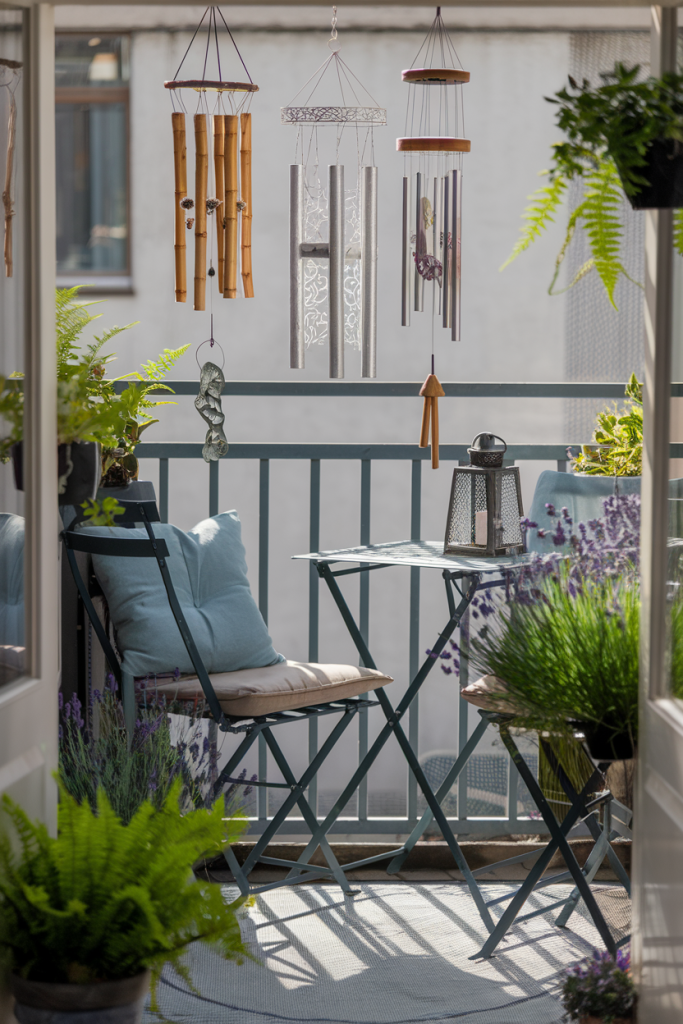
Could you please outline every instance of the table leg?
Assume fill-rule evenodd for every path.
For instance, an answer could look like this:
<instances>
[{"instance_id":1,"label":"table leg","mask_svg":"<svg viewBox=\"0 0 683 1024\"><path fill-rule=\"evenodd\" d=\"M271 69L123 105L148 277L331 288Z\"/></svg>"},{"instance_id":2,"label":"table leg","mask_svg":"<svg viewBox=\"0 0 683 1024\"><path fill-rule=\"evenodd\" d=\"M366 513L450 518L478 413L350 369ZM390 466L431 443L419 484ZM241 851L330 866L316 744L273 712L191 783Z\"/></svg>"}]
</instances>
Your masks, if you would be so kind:
<instances>
[{"instance_id":1,"label":"table leg","mask_svg":"<svg viewBox=\"0 0 683 1024\"><path fill-rule=\"evenodd\" d=\"M447 584L450 618L437 640L430 655L423 664L395 709L382 687L374 692L387 718L387 722L332 809L312 837L297 863L307 863L318 844L320 837L326 835L331 825L337 818L367 773L391 734L395 735L449 847L467 883L484 924L490 932L494 924L481 893L440 805L427 780L400 722L447 643L475 594L479 580L478 576L465 577L445 571L444 576ZM376 669L374 660L327 563L318 563L318 571L325 580L365 666ZM450 588L456 578L464 580L460 603L456 604ZM348 864L345 870L351 870L353 866ZM402 846L396 853L404 852Z\"/></svg>"}]
</instances>

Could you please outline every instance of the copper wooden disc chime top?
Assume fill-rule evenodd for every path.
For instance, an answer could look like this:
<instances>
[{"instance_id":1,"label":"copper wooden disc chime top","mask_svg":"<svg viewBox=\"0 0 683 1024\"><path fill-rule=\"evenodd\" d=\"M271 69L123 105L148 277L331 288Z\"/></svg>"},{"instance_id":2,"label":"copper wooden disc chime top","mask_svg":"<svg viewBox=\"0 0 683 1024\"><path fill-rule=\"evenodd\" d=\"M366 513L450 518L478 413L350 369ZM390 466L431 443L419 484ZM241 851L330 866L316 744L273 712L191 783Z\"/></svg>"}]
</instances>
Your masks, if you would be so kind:
<instances>
[{"instance_id":1,"label":"copper wooden disc chime top","mask_svg":"<svg viewBox=\"0 0 683 1024\"><path fill-rule=\"evenodd\" d=\"M238 298L238 270L242 281L242 291L245 298L254 297L251 242L252 234L252 114L244 108L258 88L251 78L219 7L210 6L206 11L173 79L164 83L174 99L172 118L174 150L175 210L174 248L175 254L175 301L187 301L186 231L194 229L194 279L193 302L195 311L206 309L206 279L216 274L213 265L213 241L207 258L210 224L215 223L215 248L217 259L218 292L225 298ZM208 14L207 40L203 66L205 71L212 41L215 45L218 78L179 78L180 71ZM185 88L198 94L197 112L193 115L195 154L195 199L188 197L186 135L186 112L181 93ZM218 15L222 21L249 82L223 80L218 39ZM207 94L216 93L215 107L209 112ZM212 162L214 191L208 195ZM176 111L175 97L184 109Z\"/></svg>"}]
</instances>

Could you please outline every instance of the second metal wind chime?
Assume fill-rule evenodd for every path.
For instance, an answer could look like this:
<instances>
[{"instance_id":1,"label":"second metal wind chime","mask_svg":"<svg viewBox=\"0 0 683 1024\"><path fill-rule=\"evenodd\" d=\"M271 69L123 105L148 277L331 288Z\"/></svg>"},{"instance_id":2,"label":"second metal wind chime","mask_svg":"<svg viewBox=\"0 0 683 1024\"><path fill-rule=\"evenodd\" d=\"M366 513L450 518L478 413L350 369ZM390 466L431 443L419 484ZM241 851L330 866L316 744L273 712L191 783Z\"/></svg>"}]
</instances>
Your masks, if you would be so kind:
<instances>
[{"instance_id":1,"label":"second metal wind chime","mask_svg":"<svg viewBox=\"0 0 683 1024\"><path fill-rule=\"evenodd\" d=\"M344 378L344 343L361 349L361 377L376 377L377 259L377 168L374 164L373 126L386 124L386 111L377 105L339 55L335 6L329 47L332 52L288 106L281 108L281 123L297 126L297 162L290 167L290 367L296 369L305 367L305 349L313 343L329 343L329 378ZM310 101L330 68L332 73L324 84L335 78L341 94L333 104L313 105ZM356 180L345 175L345 164L339 161L341 150L352 151L357 170ZM321 158L328 157L327 182L321 180ZM307 88L308 92L300 106L295 103ZM362 106L359 92L370 101Z\"/></svg>"},{"instance_id":2,"label":"second metal wind chime","mask_svg":"<svg viewBox=\"0 0 683 1024\"><path fill-rule=\"evenodd\" d=\"M425 398L420 442L421 447L428 447L431 420L432 467L438 468L438 398L445 395L435 373L434 337L436 325L448 329L453 342L461 340L461 270L462 154L470 152L471 142L464 137L464 116L462 87L471 77L463 68L441 18L441 8L437 7L436 16L428 34L410 69L401 72L409 88L404 137L397 139L397 150L404 155L402 250L402 286L401 325L410 326L412 314L425 312L431 317L432 331L431 371L419 393Z\"/></svg>"},{"instance_id":3,"label":"second metal wind chime","mask_svg":"<svg viewBox=\"0 0 683 1024\"><path fill-rule=\"evenodd\" d=\"M175 184L175 300L184 303L187 298L186 255L186 231L194 229L194 310L206 310L206 279L216 274L213 264L214 243L217 257L219 294L228 299L238 297L238 268L241 272L244 298L254 297L251 250L252 204L251 166L252 154L252 115L248 108L253 94L259 90L251 78L230 30L218 7L210 6L206 10L173 79L164 83L173 101L172 123L173 127ZM198 93L196 111L193 118L195 151L195 199L188 197L186 151L186 108L183 98L183 89ZM218 21L220 17L249 82L223 80L218 38ZM201 78L180 79L180 72L203 24L208 31ZM207 78L207 67L214 45L218 78ZM209 192L211 148L213 152L213 196ZM208 96L211 92L217 94L213 109L209 109ZM209 133L209 117L213 123ZM215 231L209 230L215 222Z\"/></svg>"}]
</instances>

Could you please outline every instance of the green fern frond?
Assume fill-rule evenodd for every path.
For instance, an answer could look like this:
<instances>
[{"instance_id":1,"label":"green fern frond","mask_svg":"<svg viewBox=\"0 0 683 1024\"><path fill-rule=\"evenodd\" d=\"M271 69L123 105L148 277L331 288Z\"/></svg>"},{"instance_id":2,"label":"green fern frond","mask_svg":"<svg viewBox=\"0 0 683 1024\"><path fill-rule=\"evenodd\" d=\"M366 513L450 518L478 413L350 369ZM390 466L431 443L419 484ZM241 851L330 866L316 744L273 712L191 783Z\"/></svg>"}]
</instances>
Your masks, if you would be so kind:
<instances>
[{"instance_id":1,"label":"green fern frond","mask_svg":"<svg viewBox=\"0 0 683 1024\"><path fill-rule=\"evenodd\" d=\"M622 203L622 191L621 182L614 163L611 159L605 159L586 180L587 189L582 207L582 218L589 242L596 270L606 290L611 305L617 309L614 299L614 293L620 273L624 272L620 259L622 228L620 212Z\"/></svg>"},{"instance_id":2,"label":"green fern frond","mask_svg":"<svg viewBox=\"0 0 683 1024\"><path fill-rule=\"evenodd\" d=\"M558 294L553 290L560 272L561 266L564 260L566 253L571 242L578 222L583 212L585 203L581 203L571 214L568 221L564 242L556 258L554 274L547 292L551 295Z\"/></svg>"},{"instance_id":3,"label":"green fern frond","mask_svg":"<svg viewBox=\"0 0 683 1024\"><path fill-rule=\"evenodd\" d=\"M501 272L535 241L550 224L554 222L554 217L563 200L567 185L565 180L561 175L557 175L549 184L535 191L529 198L532 202L525 209L523 216L524 225L521 229L520 236L510 255L500 268ZM548 171L543 171L541 175L547 175Z\"/></svg>"},{"instance_id":4,"label":"green fern frond","mask_svg":"<svg viewBox=\"0 0 683 1024\"><path fill-rule=\"evenodd\" d=\"M191 346L187 344L176 349L164 349L162 353L157 357L157 361L150 360L142 364L142 368L148 380L157 380L161 379L172 369L175 364Z\"/></svg>"}]
</instances>

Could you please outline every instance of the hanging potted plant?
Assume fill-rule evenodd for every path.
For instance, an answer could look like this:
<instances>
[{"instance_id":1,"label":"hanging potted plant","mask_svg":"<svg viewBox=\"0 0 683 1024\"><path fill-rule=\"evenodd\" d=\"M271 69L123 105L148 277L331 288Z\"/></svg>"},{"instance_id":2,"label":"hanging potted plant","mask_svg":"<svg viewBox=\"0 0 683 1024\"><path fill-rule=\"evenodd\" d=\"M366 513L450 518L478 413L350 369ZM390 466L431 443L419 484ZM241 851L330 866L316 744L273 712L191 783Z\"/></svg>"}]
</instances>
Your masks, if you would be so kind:
<instances>
[{"instance_id":1,"label":"hanging potted plant","mask_svg":"<svg viewBox=\"0 0 683 1024\"><path fill-rule=\"evenodd\" d=\"M138 467L133 452L142 430L156 421L150 413L156 406L173 403L150 396L153 392L173 390L161 381L190 345L174 350L165 349L157 359L143 364L141 369L113 379L105 379L106 368L116 355L101 351L117 335L134 325L110 328L84 347L78 343L83 330L98 317L88 310L92 303L77 302L79 287L58 290L56 296L57 372L57 444L60 505L79 505L97 495L98 485L120 487L137 478ZM13 460L17 490L23 490L23 405L22 374L16 373L7 378L0 378L0 416L10 428L0 442L0 461ZM120 392L117 387L122 380L129 382Z\"/></svg>"},{"instance_id":2,"label":"hanging potted plant","mask_svg":"<svg viewBox=\"0 0 683 1024\"><path fill-rule=\"evenodd\" d=\"M109 1024L139 1024L150 981L152 986L152 1010L156 1009L155 989L163 967L167 963L188 981L188 966L180 960L190 943L200 941L213 945L225 958L241 962L248 954L241 937L236 911L244 900L226 903L219 887L197 881L191 874L192 865L203 855L237 839L242 827L238 819L228 819L228 836L222 800L209 811L201 808L181 816L178 804L181 782L176 782L159 810L146 801L124 826L100 789L95 812L86 799L80 805L62 786L60 794L58 837L53 838L42 823L34 823L5 795L2 802L18 837L18 853L7 835L0 836L0 948L11 974L11 986L16 1002L14 1013L20 1024L45 1024L71 1012L83 1024L100 1024L105 1013Z\"/></svg>"},{"instance_id":3,"label":"hanging potted plant","mask_svg":"<svg viewBox=\"0 0 683 1024\"><path fill-rule=\"evenodd\" d=\"M606 952L597 952L565 973L561 987L561 998L568 1020L586 1024L626 1024L634 1020L636 992L630 970L630 958L627 952L618 949L616 959Z\"/></svg>"},{"instance_id":4,"label":"hanging potted plant","mask_svg":"<svg viewBox=\"0 0 683 1024\"><path fill-rule=\"evenodd\" d=\"M503 270L551 225L567 194L568 182L579 179L584 184L583 196L570 215L565 239L558 255L548 293L556 294L555 287L567 249L577 228L585 230L591 254L567 287L572 287L594 269L600 276L610 303L615 307L614 290L621 274L631 280L620 259L622 228L620 209L625 198L634 209L657 208L683 208L683 75L669 73L659 78L640 78L640 65L629 69L617 62L613 72L601 74L602 84L594 88L585 79L580 85L570 75L568 86L546 99L557 106L556 123L566 136L566 141L554 144L550 169L543 172L550 182L535 192L525 212L522 232ZM675 215L674 246L683 256L683 212Z\"/></svg>"}]
</instances>

